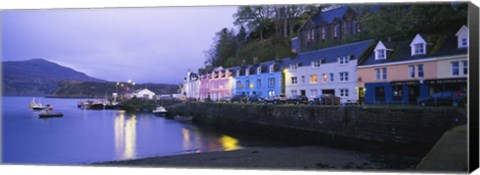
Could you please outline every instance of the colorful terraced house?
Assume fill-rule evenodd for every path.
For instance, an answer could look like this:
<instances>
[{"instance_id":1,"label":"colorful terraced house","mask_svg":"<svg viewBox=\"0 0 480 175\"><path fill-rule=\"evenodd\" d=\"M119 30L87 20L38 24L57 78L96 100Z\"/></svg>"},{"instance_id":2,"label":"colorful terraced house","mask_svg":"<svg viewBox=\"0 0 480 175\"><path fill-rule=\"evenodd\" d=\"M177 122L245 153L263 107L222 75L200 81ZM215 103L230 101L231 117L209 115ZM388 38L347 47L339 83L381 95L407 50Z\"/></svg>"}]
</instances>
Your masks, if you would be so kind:
<instances>
[{"instance_id":1,"label":"colorful terraced house","mask_svg":"<svg viewBox=\"0 0 480 175\"><path fill-rule=\"evenodd\" d=\"M359 89L365 93L361 98L367 103L408 104L415 104L418 98L429 96L435 92L444 91L461 91L466 92L466 86L468 74L468 28L463 25L456 35L444 36L437 35L417 34L412 40L398 41L378 41L375 47L364 60L362 60L358 68Z\"/></svg>"},{"instance_id":2,"label":"colorful terraced house","mask_svg":"<svg viewBox=\"0 0 480 175\"><path fill-rule=\"evenodd\" d=\"M256 95L263 98L272 97L282 93L282 81L283 83L281 68L282 66L281 61L268 61L253 65L249 65L242 67L236 67L232 69L236 71L236 74L234 80L234 89L233 91L235 95Z\"/></svg>"}]
</instances>

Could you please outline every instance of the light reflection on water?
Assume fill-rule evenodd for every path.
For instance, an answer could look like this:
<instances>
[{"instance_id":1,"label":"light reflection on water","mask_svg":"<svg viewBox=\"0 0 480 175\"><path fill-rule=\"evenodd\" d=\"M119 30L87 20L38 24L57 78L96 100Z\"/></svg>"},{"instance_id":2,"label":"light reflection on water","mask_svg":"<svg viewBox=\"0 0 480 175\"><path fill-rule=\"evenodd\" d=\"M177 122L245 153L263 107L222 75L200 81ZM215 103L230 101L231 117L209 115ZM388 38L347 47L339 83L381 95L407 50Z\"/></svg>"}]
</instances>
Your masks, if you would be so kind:
<instances>
[{"instance_id":1,"label":"light reflection on water","mask_svg":"<svg viewBox=\"0 0 480 175\"><path fill-rule=\"evenodd\" d=\"M242 148L242 144L258 143L258 140L252 141L249 137L240 139L208 127L201 127L188 123L180 123L174 120L168 120L163 117L157 117L151 114L131 114L124 111L106 110L82 110L77 108L76 104L81 99L41 99L43 104L51 104L55 106L54 110L64 113L62 118L38 119L38 112L27 108L33 97L2 97L2 125L2 163L11 164L66 164L73 165L116 160L120 160L198 152L233 150Z\"/></svg>"}]
</instances>

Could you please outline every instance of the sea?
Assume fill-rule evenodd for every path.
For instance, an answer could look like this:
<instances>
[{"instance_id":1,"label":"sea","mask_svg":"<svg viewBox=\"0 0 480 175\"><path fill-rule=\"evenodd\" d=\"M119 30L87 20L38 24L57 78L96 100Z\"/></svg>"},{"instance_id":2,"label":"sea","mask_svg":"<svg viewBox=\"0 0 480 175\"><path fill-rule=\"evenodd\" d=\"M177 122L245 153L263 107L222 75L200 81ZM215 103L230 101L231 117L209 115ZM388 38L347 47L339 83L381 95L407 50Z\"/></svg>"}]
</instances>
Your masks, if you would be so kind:
<instances>
[{"instance_id":1,"label":"sea","mask_svg":"<svg viewBox=\"0 0 480 175\"><path fill-rule=\"evenodd\" d=\"M181 122L160 117L149 113L130 113L120 110L86 110L77 108L77 103L87 99L48 98L36 97L43 105L49 104L53 106L53 111L61 112L65 116L58 118L39 118L40 111L35 111L29 108L29 104L35 97L17 97L3 96L2 101L2 140L2 164L66 165L86 165L101 162L123 160L204 152L227 151L235 150L253 146L275 145L279 144L260 138L233 133L228 133L206 126L201 126L186 122Z\"/></svg>"}]
</instances>

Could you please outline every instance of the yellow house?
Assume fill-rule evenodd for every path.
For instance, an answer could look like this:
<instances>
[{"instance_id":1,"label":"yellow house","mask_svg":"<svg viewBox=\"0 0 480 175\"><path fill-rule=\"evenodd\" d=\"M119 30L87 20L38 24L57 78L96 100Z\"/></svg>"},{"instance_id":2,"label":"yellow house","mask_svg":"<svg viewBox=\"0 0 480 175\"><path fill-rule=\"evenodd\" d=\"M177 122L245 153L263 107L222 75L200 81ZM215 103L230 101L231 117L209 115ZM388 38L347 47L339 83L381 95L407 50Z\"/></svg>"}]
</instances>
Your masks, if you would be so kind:
<instances>
[{"instance_id":1,"label":"yellow house","mask_svg":"<svg viewBox=\"0 0 480 175\"><path fill-rule=\"evenodd\" d=\"M421 34L417 34L412 40L398 41L378 41L375 47L365 59L360 61L359 66L357 66L358 76L359 98L366 103L390 103L403 104L416 103L418 98L430 96L432 93L442 91L466 91L466 85L468 74L468 29L465 25L453 36L444 36Z\"/></svg>"}]
</instances>

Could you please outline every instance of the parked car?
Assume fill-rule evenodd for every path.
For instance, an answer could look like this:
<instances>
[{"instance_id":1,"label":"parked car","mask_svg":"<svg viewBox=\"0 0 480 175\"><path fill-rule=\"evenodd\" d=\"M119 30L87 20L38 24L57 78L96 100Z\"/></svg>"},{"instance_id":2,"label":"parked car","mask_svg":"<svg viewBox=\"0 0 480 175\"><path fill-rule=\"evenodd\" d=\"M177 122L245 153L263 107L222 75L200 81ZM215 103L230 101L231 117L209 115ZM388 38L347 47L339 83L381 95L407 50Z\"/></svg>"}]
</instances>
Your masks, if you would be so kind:
<instances>
[{"instance_id":1,"label":"parked car","mask_svg":"<svg viewBox=\"0 0 480 175\"><path fill-rule=\"evenodd\" d=\"M233 102L237 102L242 103L240 102L246 103L247 101L247 96L245 95L236 95L232 97L230 101L233 103Z\"/></svg>"},{"instance_id":2,"label":"parked car","mask_svg":"<svg viewBox=\"0 0 480 175\"><path fill-rule=\"evenodd\" d=\"M417 104L421 106L431 106L450 105L456 107L463 105L465 105L467 99L466 98L466 94L462 92L458 91L445 91L441 92L438 92L431 95L430 97L420 98L417 100Z\"/></svg>"},{"instance_id":3,"label":"parked car","mask_svg":"<svg viewBox=\"0 0 480 175\"><path fill-rule=\"evenodd\" d=\"M328 94L323 94L318 96L312 99L314 100L310 102L310 104L319 105L339 105L340 103L340 97L334 96L336 95Z\"/></svg>"},{"instance_id":4,"label":"parked car","mask_svg":"<svg viewBox=\"0 0 480 175\"><path fill-rule=\"evenodd\" d=\"M308 98L305 96L297 95L293 95L295 96L292 96L286 99L286 103L289 104L308 104Z\"/></svg>"},{"instance_id":5,"label":"parked car","mask_svg":"<svg viewBox=\"0 0 480 175\"><path fill-rule=\"evenodd\" d=\"M222 98L221 97L220 102L231 102L232 97L228 96L226 96Z\"/></svg>"},{"instance_id":6,"label":"parked car","mask_svg":"<svg viewBox=\"0 0 480 175\"><path fill-rule=\"evenodd\" d=\"M250 95L249 97L248 95L247 101L250 103L259 103L263 102L263 100L260 96L256 95Z\"/></svg>"},{"instance_id":7,"label":"parked car","mask_svg":"<svg viewBox=\"0 0 480 175\"><path fill-rule=\"evenodd\" d=\"M286 103L286 96L284 94L281 94L271 97L266 98L263 100L264 104L269 104L267 103L276 104L282 104Z\"/></svg>"}]
</instances>

